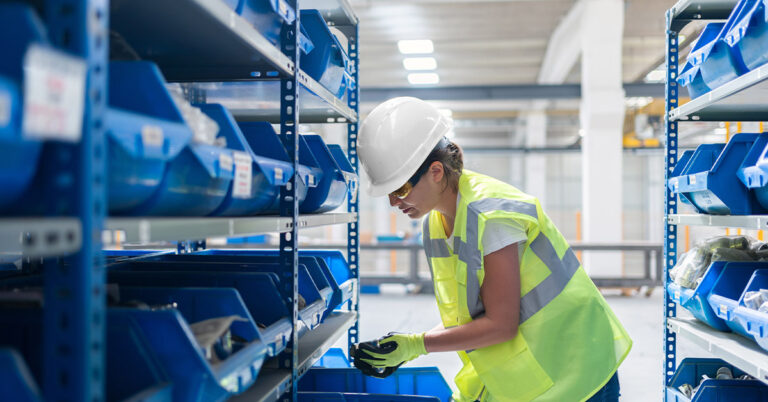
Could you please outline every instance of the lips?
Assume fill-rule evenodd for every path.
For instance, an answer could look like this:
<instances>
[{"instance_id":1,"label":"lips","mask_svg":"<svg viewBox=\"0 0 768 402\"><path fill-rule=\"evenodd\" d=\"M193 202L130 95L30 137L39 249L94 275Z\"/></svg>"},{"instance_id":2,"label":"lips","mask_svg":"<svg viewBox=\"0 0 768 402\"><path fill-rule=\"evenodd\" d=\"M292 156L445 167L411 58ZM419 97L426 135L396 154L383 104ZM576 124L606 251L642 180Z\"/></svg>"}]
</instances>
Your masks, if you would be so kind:
<instances>
[{"instance_id":1,"label":"lips","mask_svg":"<svg viewBox=\"0 0 768 402\"><path fill-rule=\"evenodd\" d=\"M410 207L405 209L404 210L403 208L402 213L406 214L414 208Z\"/></svg>"}]
</instances>

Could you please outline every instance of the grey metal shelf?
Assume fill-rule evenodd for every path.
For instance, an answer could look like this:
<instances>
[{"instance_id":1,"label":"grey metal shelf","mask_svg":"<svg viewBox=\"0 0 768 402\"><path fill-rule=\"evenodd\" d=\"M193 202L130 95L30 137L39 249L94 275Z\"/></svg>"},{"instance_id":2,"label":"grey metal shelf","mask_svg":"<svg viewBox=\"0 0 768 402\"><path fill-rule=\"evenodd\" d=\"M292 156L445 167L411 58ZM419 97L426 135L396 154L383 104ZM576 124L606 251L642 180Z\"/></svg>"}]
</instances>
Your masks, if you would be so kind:
<instances>
[{"instance_id":1,"label":"grey metal shelf","mask_svg":"<svg viewBox=\"0 0 768 402\"><path fill-rule=\"evenodd\" d=\"M121 232L120 238L127 243L142 243L142 244L173 241L203 239L213 237L238 237L269 233L282 233L290 231L292 227L292 217L260 216L259 217L205 218L184 217L152 218L110 218L106 220L105 235L106 240L114 240L117 236L117 232ZM300 215L297 222L299 229L355 222L358 214L345 212L310 215Z\"/></svg>"},{"instance_id":2,"label":"grey metal shelf","mask_svg":"<svg viewBox=\"0 0 768 402\"><path fill-rule=\"evenodd\" d=\"M300 7L302 9L316 9L320 11L323 17L329 25L343 26L348 25L357 25L359 21L348 0L302 0Z\"/></svg>"},{"instance_id":3,"label":"grey metal shelf","mask_svg":"<svg viewBox=\"0 0 768 402\"><path fill-rule=\"evenodd\" d=\"M679 0L668 12L668 16L669 28L673 31L677 31L692 21L701 20L713 20L726 19L737 2L737 0Z\"/></svg>"},{"instance_id":4,"label":"grey metal shelf","mask_svg":"<svg viewBox=\"0 0 768 402\"><path fill-rule=\"evenodd\" d=\"M301 337L298 342L299 358L299 365L297 369L299 377L305 373L315 362L327 352L330 347L354 325L358 313L353 312L337 312L327 317L320 326ZM231 399L231 401L268 402L277 401L290 385L291 374L289 370L277 368L277 361L273 359L265 363L265 367L261 371L254 386L245 392Z\"/></svg>"},{"instance_id":5,"label":"grey metal shelf","mask_svg":"<svg viewBox=\"0 0 768 402\"><path fill-rule=\"evenodd\" d=\"M25 256L32 257L43 257L64 256L72 254L80 250L82 243L82 227L81 222L78 218L70 217L60 218L26 218L0 219L0 253L20 253Z\"/></svg>"},{"instance_id":6,"label":"grey metal shelf","mask_svg":"<svg viewBox=\"0 0 768 402\"><path fill-rule=\"evenodd\" d=\"M667 220L668 223L673 225L706 226L719 227L738 228L760 230L764 230L768 229L768 215L745 215L741 216L731 215L716 215L694 214L670 214Z\"/></svg>"},{"instance_id":7,"label":"grey metal shelf","mask_svg":"<svg viewBox=\"0 0 768 402\"><path fill-rule=\"evenodd\" d=\"M675 109L670 111L670 119L674 121L683 121L687 120L700 121L761 121L768 120L768 75L768 65L764 65L729 82Z\"/></svg>"},{"instance_id":8,"label":"grey metal shelf","mask_svg":"<svg viewBox=\"0 0 768 402\"><path fill-rule=\"evenodd\" d=\"M243 81L241 82L202 83L191 84L191 87L204 94L207 102L223 104L239 121L268 121L274 123L279 123L280 94L279 81ZM299 72L299 80L302 84L300 91L300 118L302 122L311 123L346 122L357 122L357 115L344 101L336 97L325 88L303 72Z\"/></svg>"},{"instance_id":9,"label":"grey metal shelf","mask_svg":"<svg viewBox=\"0 0 768 402\"><path fill-rule=\"evenodd\" d=\"M667 322L668 328L679 336L700 347L715 356L732 364L748 374L768 384L768 355L753 341L736 334L718 331L693 318L669 318Z\"/></svg>"}]
</instances>

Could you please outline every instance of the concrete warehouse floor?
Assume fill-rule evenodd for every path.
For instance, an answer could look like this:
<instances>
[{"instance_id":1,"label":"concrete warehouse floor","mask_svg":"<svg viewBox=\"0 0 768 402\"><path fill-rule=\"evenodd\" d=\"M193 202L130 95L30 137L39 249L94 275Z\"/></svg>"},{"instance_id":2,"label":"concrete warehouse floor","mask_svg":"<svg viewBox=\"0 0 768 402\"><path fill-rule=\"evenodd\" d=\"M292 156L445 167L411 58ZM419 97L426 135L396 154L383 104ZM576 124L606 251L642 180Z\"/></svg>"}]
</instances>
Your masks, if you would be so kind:
<instances>
[{"instance_id":1,"label":"concrete warehouse floor","mask_svg":"<svg viewBox=\"0 0 768 402\"><path fill-rule=\"evenodd\" d=\"M663 289L658 288L649 298L641 295L626 297L606 293L607 300L633 339L633 348L619 370L622 401L650 401L662 399L663 335L661 330L662 326ZM433 295L411 295L386 294L382 295L361 295L361 341L377 338L391 331L406 332L426 331L435 326L440 320ZM443 374L449 384L454 387L453 378L461 366L458 356L454 353L435 353L417 359L408 366L437 366ZM678 361L686 356L709 357L708 353L688 342L678 342ZM346 346L346 337L343 342L338 342L337 347ZM678 315L687 315L681 312L678 308Z\"/></svg>"}]
</instances>

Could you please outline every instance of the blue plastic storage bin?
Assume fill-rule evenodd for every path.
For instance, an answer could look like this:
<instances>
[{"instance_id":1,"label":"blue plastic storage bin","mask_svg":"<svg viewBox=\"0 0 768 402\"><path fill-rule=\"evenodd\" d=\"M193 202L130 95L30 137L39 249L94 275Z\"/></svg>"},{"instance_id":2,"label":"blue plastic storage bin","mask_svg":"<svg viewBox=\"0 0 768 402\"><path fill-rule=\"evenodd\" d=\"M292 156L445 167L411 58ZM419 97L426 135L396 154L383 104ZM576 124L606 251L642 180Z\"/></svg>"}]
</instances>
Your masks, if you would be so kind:
<instances>
[{"instance_id":1,"label":"blue plastic storage bin","mask_svg":"<svg viewBox=\"0 0 768 402\"><path fill-rule=\"evenodd\" d=\"M11 348L3 347L0 350L0 382L0 394L9 401L26 402L33 402L42 401L41 394L34 379L29 371L24 360L18 352Z\"/></svg>"},{"instance_id":2,"label":"blue plastic storage bin","mask_svg":"<svg viewBox=\"0 0 768 402\"><path fill-rule=\"evenodd\" d=\"M330 348L312 367L339 368L347 368L352 367L346 355L342 349L338 348Z\"/></svg>"},{"instance_id":3,"label":"blue plastic storage bin","mask_svg":"<svg viewBox=\"0 0 768 402\"><path fill-rule=\"evenodd\" d=\"M750 338L750 336L747 331L747 326L743 319L734 314L749 281L755 271L762 270L768 270L768 263L753 262L755 263L730 263L725 266L717 280L716 280L708 297L708 301L712 309L719 318L723 319L728 327L733 331Z\"/></svg>"},{"instance_id":4,"label":"blue plastic storage bin","mask_svg":"<svg viewBox=\"0 0 768 402\"><path fill-rule=\"evenodd\" d=\"M730 31L737 21L738 17L748 2L752 0L738 2L732 11L727 21L715 38L710 40L711 37L709 33L707 38L708 42L698 49L694 48L688 57L693 59L694 64L700 61L700 71L703 79L709 88L714 89L734 79L748 71L747 67L745 66L738 48L730 47L725 39L726 33ZM702 35L702 39L707 32L706 28Z\"/></svg>"},{"instance_id":5,"label":"blue plastic storage bin","mask_svg":"<svg viewBox=\"0 0 768 402\"><path fill-rule=\"evenodd\" d=\"M237 290L255 322L266 327L258 330L267 348L267 356L275 356L284 349L292 330L289 311L283 302L278 292L276 275L263 273L199 272L167 271L137 272L113 271L108 274L108 282L124 286L159 287L194 287L217 288L233 288Z\"/></svg>"},{"instance_id":6,"label":"blue plastic storage bin","mask_svg":"<svg viewBox=\"0 0 768 402\"><path fill-rule=\"evenodd\" d=\"M0 35L4 38L0 43L0 82L0 98L6 109L1 112L4 118L0 119L0 181L3 185L3 190L0 194L0 210L4 209L20 199L31 183L37 171L42 147L41 142L34 140L26 140L22 132L22 88L24 76L23 67L23 60L29 45L36 44L44 46L48 43L44 24L31 6L20 3L0 4Z\"/></svg>"},{"instance_id":7,"label":"blue plastic storage bin","mask_svg":"<svg viewBox=\"0 0 768 402\"><path fill-rule=\"evenodd\" d=\"M235 185L234 179L230 186L226 196L222 203L212 214L218 216L246 216L260 213L268 209L279 195L280 187L285 185L291 177L284 172L292 171L292 167L289 162L256 154L248 142L229 111L220 104L199 104L198 107L219 125L219 134L226 139L227 148L243 153L252 160L251 168L250 192L247 196L241 195L235 197L233 193Z\"/></svg>"},{"instance_id":8,"label":"blue plastic storage bin","mask_svg":"<svg viewBox=\"0 0 768 402\"><path fill-rule=\"evenodd\" d=\"M667 291L671 299L692 313L695 317L713 328L724 331L730 331L724 319L717 316L708 301L708 297L711 292L714 285L728 262L720 261L712 263L702 277L700 284L694 289L685 288L674 282L670 281L667 286ZM740 267L751 267L752 263L731 263L734 270Z\"/></svg>"},{"instance_id":9,"label":"blue plastic storage bin","mask_svg":"<svg viewBox=\"0 0 768 402\"><path fill-rule=\"evenodd\" d=\"M300 204L300 213L320 213L330 211L338 207L344 202L347 192L347 181L333 154L324 141L319 135L302 135L303 138L315 157L320 167L323 171L323 176L316 187L309 189L306 199Z\"/></svg>"},{"instance_id":10,"label":"blue plastic storage bin","mask_svg":"<svg viewBox=\"0 0 768 402\"><path fill-rule=\"evenodd\" d=\"M365 376L358 370L354 368L327 368L313 367L300 379L298 387L300 392L331 392L354 393L385 394L408 395L437 397L440 401L447 402L453 393L447 383L436 367L415 368L405 367L400 368L390 376L383 379Z\"/></svg>"},{"instance_id":11,"label":"blue plastic storage bin","mask_svg":"<svg viewBox=\"0 0 768 402\"><path fill-rule=\"evenodd\" d=\"M758 202L765 208L768 208L768 135L760 134L739 168L737 175L741 181L747 188L752 189Z\"/></svg>"},{"instance_id":12,"label":"blue plastic storage bin","mask_svg":"<svg viewBox=\"0 0 768 402\"><path fill-rule=\"evenodd\" d=\"M341 170L347 184L347 192L352 195L354 200L356 199L358 188L359 178L353 166L340 145L336 144L328 144L328 147Z\"/></svg>"},{"instance_id":13,"label":"blue plastic storage bin","mask_svg":"<svg viewBox=\"0 0 768 402\"><path fill-rule=\"evenodd\" d=\"M279 135L276 134L271 124L267 122L240 122L239 125L247 141L256 155L260 155L287 162L291 167L291 172L284 172L289 179L293 174L293 163L289 157ZM309 150L305 141L300 139L300 145L299 178L296 192L300 204L306 198L309 188L315 187L322 177L322 170L318 167L317 162ZM276 196L270 206L263 211L263 213L279 213L279 196Z\"/></svg>"},{"instance_id":14,"label":"blue plastic storage bin","mask_svg":"<svg viewBox=\"0 0 768 402\"><path fill-rule=\"evenodd\" d=\"M768 314L746 307L743 294L734 313L740 322L744 323L747 332L756 342L763 349L768 350ZM768 289L768 270L760 270L754 272L745 289L744 294L753 291L758 291L761 289Z\"/></svg>"},{"instance_id":15,"label":"blue plastic storage bin","mask_svg":"<svg viewBox=\"0 0 768 402\"><path fill-rule=\"evenodd\" d=\"M347 87L353 85L348 77L349 59L339 41L329 29L319 10L301 10L301 22L314 46L313 50L306 55L302 56L302 70L326 88L338 98L342 98Z\"/></svg>"},{"instance_id":16,"label":"blue plastic storage bin","mask_svg":"<svg viewBox=\"0 0 768 402\"><path fill-rule=\"evenodd\" d=\"M726 144L703 144L698 147L682 173L677 179L677 185L676 190L688 199L700 213L717 214L745 215L766 213L766 209L760 205L755 194L735 179L746 156L760 135L756 134L737 134Z\"/></svg>"},{"instance_id":17,"label":"blue plastic storage bin","mask_svg":"<svg viewBox=\"0 0 768 402\"><path fill-rule=\"evenodd\" d=\"M258 273L266 273L271 274L278 284L282 282L278 272L280 267L276 263L229 259L220 255L182 255L170 254L155 258L136 261L125 261L121 264L112 265L111 268L115 270L129 270L133 272L155 272L160 271L177 272L181 275L193 275L197 272ZM299 294L306 300L306 306L299 311L299 317L307 329L313 329L319 325L330 301L332 294L332 290L325 277L316 264L310 266L299 264ZM304 328L299 332L304 333Z\"/></svg>"},{"instance_id":18,"label":"blue plastic storage bin","mask_svg":"<svg viewBox=\"0 0 768 402\"><path fill-rule=\"evenodd\" d=\"M686 358L680 364L666 388L666 401L671 402L719 402L764 401L768 400L768 386L757 380L722 380L715 379L719 367L728 367L736 378L746 373L720 359ZM684 384L689 384L693 388L701 381L703 374L710 378L702 381L697 393L690 398L686 397L678 388Z\"/></svg>"},{"instance_id":19,"label":"blue plastic storage bin","mask_svg":"<svg viewBox=\"0 0 768 402\"><path fill-rule=\"evenodd\" d=\"M334 401L341 402L438 402L441 400L437 397L425 396L399 395L374 394L360 393L345 393L323 392L299 392L297 400L303 402L330 402Z\"/></svg>"},{"instance_id":20,"label":"blue plastic storage bin","mask_svg":"<svg viewBox=\"0 0 768 402\"><path fill-rule=\"evenodd\" d=\"M106 129L108 156L107 160L108 182L108 201L111 214L127 214L149 200L163 180L170 162L178 156L191 140L193 134L185 122L180 111L165 87L165 81L157 66L150 62L110 62L109 67L109 107L106 112Z\"/></svg>"},{"instance_id":21,"label":"blue plastic storage bin","mask_svg":"<svg viewBox=\"0 0 768 402\"><path fill-rule=\"evenodd\" d=\"M711 89L704 81L701 75L700 69L700 65L694 65L692 61L688 60L686 62L678 75L677 82L679 85L686 88L690 98L694 99L711 91Z\"/></svg>"},{"instance_id":22,"label":"blue plastic storage bin","mask_svg":"<svg viewBox=\"0 0 768 402\"><path fill-rule=\"evenodd\" d=\"M295 10L284 0L242 0L239 9L240 14L271 42L274 44L278 44L280 40L280 34L283 23L290 24L295 20L296 16Z\"/></svg>"},{"instance_id":23,"label":"blue plastic storage bin","mask_svg":"<svg viewBox=\"0 0 768 402\"><path fill-rule=\"evenodd\" d=\"M683 152L669 177L668 184L667 182L668 187L672 193L679 193L679 176L681 176L691 159L696 150L687 150ZM678 198L681 202L690 205L691 203L686 197L681 195Z\"/></svg>"},{"instance_id":24,"label":"blue plastic storage bin","mask_svg":"<svg viewBox=\"0 0 768 402\"><path fill-rule=\"evenodd\" d=\"M766 4L764 0L741 0L744 5L730 29L726 34L725 39L728 44L737 48L747 69L752 70L757 68L768 62L768 14L766 14Z\"/></svg>"}]
</instances>

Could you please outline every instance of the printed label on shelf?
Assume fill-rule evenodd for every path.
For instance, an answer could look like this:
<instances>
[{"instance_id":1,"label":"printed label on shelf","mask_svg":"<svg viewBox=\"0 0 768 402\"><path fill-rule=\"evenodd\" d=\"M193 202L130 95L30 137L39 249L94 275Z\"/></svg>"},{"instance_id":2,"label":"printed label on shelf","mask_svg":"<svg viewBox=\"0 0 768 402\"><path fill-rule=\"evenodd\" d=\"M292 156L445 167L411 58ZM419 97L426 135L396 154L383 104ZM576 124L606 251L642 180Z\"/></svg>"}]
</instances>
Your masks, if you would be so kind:
<instances>
[{"instance_id":1,"label":"printed label on shelf","mask_svg":"<svg viewBox=\"0 0 768 402\"><path fill-rule=\"evenodd\" d=\"M231 156L225 153L221 153L219 157L219 163L220 167L222 170L231 171L233 170L233 160Z\"/></svg>"},{"instance_id":2,"label":"printed label on shelf","mask_svg":"<svg viewBox=\"0 0 768 402\"><path fill-rule=\"evenodd\" d=\"M24 57L24 85L23 130L24 136L28 138L49 139L77 142L81 139L84 114L86 67L84 60L37 45L31 45Z\"/></svg>"},{"instance_id":3,"label":"printed label on shelf","mask_svg":"<svg viewBox=\"0 0 768 402\"><path fill-rule=\"evenodd\" d=\"M722 303L719 307L720 313L723 315L727 315L728 309L726 305L722 305Z\"/></svg>"},{"instance_id":4,"label":"printed label on shelf","mask_svg":"<svg viewBox=\"0 0 768 402\"><path fill-rule=\"evenodd\" d=\"M2 92L0 95L0 126L2 127L6 126L10 123L11 117L11 100L10 95L6 92Z\"/></svg>"},{"instance_id":5,"label":"printed label on shelf","mask_svg":"<svg viewBox=\"0 0 768 402\"><path fill-rule=\"evenodd\" d=\"M252 189L251 187L252 181L252 159L248 153L233 151L235 170L234 176L233 198L250 198Z\"/></svg>"},{"instance_id":6,"label":"printed label on shelf","mask_svg":"<svg viewBox=\"0 0 768 402\"><path fill-rule=\"evenodd\" d=\"M148 125L142 126L141 132L142 142L145 147L161 147L164 142L164 136L162 128L158 126Z\"/></svg>"},{"instance_id":7,"label":"printed label on shelf","mask_svg":"<svg viewBox=\"0 0 768 402\"><path fill-rule=\"evenodd\" d=\"M695 175L691 175L689 180L691 185L697 184L696 183L696 177Z\"/></svg>"},{"instance_id":8,"label":"printed label on shelf","mask_svg":"<svg viewBox=\"0 0 768 402\"><path fill-rule=\"evenodd\" d=\"M677 301L679 302L680 300L680 294L679 290L676 290L674 293L674 294L673 298Z\"/></svg>"},{"instance_id":9,"label":"printed label on shelf","mask_svg":"<svg viewBox=\"0 0 768 402\"><path fill-rule=\"evenodd\" d=\"M275 181L281 181L283 178L283 170L280 168L275 168L274 173Z\"/></svg>"}]
</instances>

